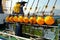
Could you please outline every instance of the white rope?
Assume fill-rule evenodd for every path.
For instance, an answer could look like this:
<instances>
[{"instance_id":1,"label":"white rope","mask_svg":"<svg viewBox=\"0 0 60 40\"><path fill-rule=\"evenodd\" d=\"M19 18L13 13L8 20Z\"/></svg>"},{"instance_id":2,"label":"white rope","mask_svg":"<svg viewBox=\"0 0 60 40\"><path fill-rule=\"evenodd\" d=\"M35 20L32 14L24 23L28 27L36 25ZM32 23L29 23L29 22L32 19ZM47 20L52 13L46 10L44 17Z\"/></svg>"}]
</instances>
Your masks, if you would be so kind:
<instances>
[{"instance_id":1,"label":"white rope","mask_svg":"<svg viewBox=\"0 0 60 40\"><path fill-rule=\"evenodd\" d=\"M6 33L2 32L0 32L0 34L9 36L9 40L11 36L16 38L19 39L30 40L30 39L17 36Z\"/></svg>"}]
</instances>

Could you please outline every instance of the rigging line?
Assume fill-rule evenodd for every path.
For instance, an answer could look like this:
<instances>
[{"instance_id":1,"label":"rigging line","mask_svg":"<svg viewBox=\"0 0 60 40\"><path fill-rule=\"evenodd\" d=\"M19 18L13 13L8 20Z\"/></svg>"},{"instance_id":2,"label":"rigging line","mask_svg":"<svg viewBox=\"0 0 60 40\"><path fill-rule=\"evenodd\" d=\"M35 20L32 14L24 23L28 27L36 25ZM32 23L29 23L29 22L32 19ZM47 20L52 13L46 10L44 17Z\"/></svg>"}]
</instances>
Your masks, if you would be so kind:
<instances>
[{"instance_id":1,"label":"rigging line","mask_svg":"<svg viewBox=\"0 0 60 40\"><path fill-rule=\"evenodd\" d=\"M39 7L37 12L35 13L39 13L39 9L42 7ZM45 7L43 6L41 10Z\"/></svg>"},{"instance_id":2,"label":"rigging line","mask_svg":"<svg viewBox=\"0 0 60 40\"><path fill-rule=\"evenodd\" d=\"M37 9L37 7L39 3L40 0L37 0L37 2L33 15L34 15Z\"/></svg>"},{"instance_id":3,"label":"rigging line","mask_svg":"<svg viewBox=\"0 0 60 40\"><path fill-rule=\"evenodd\" d=\"M51 11L49 12L52 13L53 13L53 12L55 8L55 6L57 2L57 0L55 0L55 2L53 6Z\"/></svg>"},{"instance_id":4,"label":"rigging line","mask_svg":"<svg viewBox=\"0 0 60 40\"><path fill-rule=\"evenodd\" d=\"M41 7L39 7L37 13L38 13Z\"/></svg>"},{"instance_id":5,"label":"rigging line","mask_svg":"<svg viewBox=\"0 0 60 40\"><path fill-rule=\"evenodd\" d=\"M41 11L44 9L44 11L43 11L44 13L47 8L50 1L51 0L48 0L47 4L44 6L43 7ZM45 10L44 8L45 6Z\"/></svg>"},{"instance_id":6,"label":"rigging line","mask_svg":"<svg viewBox=\"0 0 60 40\"><path fill-rule=\"evenodd\" d=\"M25 10L27 9L28 4L29 0L28 0L26 5Z\"/></svg>"},{"instance_id":7,"label":"rigging line","mask_svg":"<svg viewBox=\"0 0 60 40\"><path fill-rule=\"evenodd\" d=\"M47 5L49 4L50 0L48 0Z\"/></svg>"},{"instance_id":8,"label":"rigging line","mask_svg":"<svg viewBox=\"0 0 60 40\"><path fill-rule=\"evenodd\" d=\"M42 13L43 8L44 10L45 5L44 4L41 10Z\"/></svg>"},{"instance_id":9,"label":"rigging line","mask_svg":"<svg viewBox=\"0 0 60 40\"><path fill-rule=\"evenodd\" d=\"M44 9L45 12L46 7L47 8L50 1L51 0L48 0L47 4L45 5L44 4L41 10L42 11ZM45 9L44 8L45 7Z\"/></svg>"},{"instance_id":10,"label":"rigging line","mask_svg":"<svg viewBox=\"0 0 60 40\"><path fill-rule=\"evenodd\" d=\"M47 4L45 6L43 5L43 7L41 11L42 12L42 16L44 16L45 11L47 8L50 1L50 0L47 1ZM42 12L43 9L45 10ZM45 8L45 9L44 8Z\"/></svg>"},{"instance_id":11,"label":"rigging line","mask_svg":"<svg viewBox=\"0 0 60 40\"><path fill-rule=\"evenodd\" d=\"M41 7L39 6L37 13L38 13Z\"/></svg>"},{"instance_id":12,"label":"rigging line","mask_svg":"<svg viewBox=\"0 0 60 40\"><path fill-rule=\"evenodd\" d=\"M56 0L54 4L54 7L56 5L57 1L58 0Z\"/></svg>"},{"instance_id":13,"label":"rigging line","mask_svg":"<svg viewBox=\"0 0 60 40\"><path fill-rule=\"evenodd\" d=\"M53 11L55 8L55 6L57 2L57 0L55 0L55 2L52 9Z\"/></svg>"},{"instance_id":14,"label":"rigging line","mask_svg":"<svg viewBox=\"0 0 60 40\"><path fill-rule=\"evenodd\" d=\"M44 4L41 10L42 11L45 6ZM39 13L39 12L38 11L38 13Z\"/></svg>"},{"instance_id":15,"label":"rigging line","mask_svg":"<svg viewBox=\"0 0 60 40\"><path fill-rule=\"evenodd\" d=\"M39 0L38 0L35 8L35 12L37 9L37 7L39 3Z\"/></svg>"},{"instance_id":16,"label":"rigging line","mask_svg":"<svg viewBox=\"0 0 60 40\"><path fill-rule=\"evenodd\" d=\"M35 0L34 0L30 8L31 11L33 5L34 4Z\"/></svg>"},{"instance_id":17,"label":"rigging line","mask_svg":"<svg viewBox=\"0 0 60 40\"><path fill-rule=\"evenodd\" d=\"M33 2L28 13L29 15L30 11L31 9L32 11L32 7L35 1L36 0L33 0Z\"/></svg>"},{"instance_id":18,"label":"rigging line","mask_svg":"<svg viewBox=\"0 0 60 40\"><path fill-rule=\"evenodd\" d=\"M36 0L34 0L31 6L32 7L35 1Z\"/></svg>"},{"instance_id":19,"label":"rigging line","mask_svg":"<svg viewBox=\"0 0 60 40\"><path fill-rule=\"evenodd\" d=\"M28 4L29 0L28 0L26 6L27 8Z\"/></svg>"},{"instance_id":20,"label":"rigging line","mask_svg":"<svg viewBox=\"0 0 60 40\"><path fill-rule=\"evenodd\" d=\"M44 12L46 8L47 10L48 5L50 1L51 0L48 0L46 5L44 6L43 7L41 11L42 11L45 6Z\"/></svg>"},{"instance_id":21,"label":"rigging line","mask_svg":"<svg viewBox=\"0 0 60 40\"><path fill-rule=\"evenodd\" d=\"M51 0L48 0L47 4L45 5L45 9L47 9L48 5L50 1Z\"/></svg>"}]
</instances>

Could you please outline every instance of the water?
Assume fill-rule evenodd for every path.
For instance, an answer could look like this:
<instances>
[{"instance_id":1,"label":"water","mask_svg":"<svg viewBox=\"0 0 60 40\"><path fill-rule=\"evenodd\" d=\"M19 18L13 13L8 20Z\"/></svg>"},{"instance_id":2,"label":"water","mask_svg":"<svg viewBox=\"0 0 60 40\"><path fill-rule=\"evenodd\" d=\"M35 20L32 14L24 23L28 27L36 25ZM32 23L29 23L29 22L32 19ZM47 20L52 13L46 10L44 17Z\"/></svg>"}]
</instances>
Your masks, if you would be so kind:
<instances>
[{"instance_id":1,"label":"water","mask_svg":"<svg viewBox=\"0 0 60 40\"><path fill-rule=\"evenodd\" d=\"M53 17L56 19L60 19L60 16L56 15Z\"/></svg>"}]
</instances>

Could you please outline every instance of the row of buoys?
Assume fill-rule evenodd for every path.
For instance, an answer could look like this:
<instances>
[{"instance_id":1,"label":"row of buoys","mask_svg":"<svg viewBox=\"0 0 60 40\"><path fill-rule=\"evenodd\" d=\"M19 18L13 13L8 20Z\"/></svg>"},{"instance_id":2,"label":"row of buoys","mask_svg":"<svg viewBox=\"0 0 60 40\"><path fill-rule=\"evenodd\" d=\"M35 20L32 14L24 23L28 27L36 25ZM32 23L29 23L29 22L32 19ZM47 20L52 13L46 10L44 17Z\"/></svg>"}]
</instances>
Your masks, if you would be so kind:
<instances>
[{"instance_id":1,"label":"row of buoys","mask_svg":"<svg viewBox=\"0 0 60 40\"><path fill-rule=\"evenodd\" d=\"M36 18L35 16L31 16L29 19L26 15L25 17L21 16L9 16L11 17L7 16L6 18L6 22L17 22L24 23L22 22L27 23L28 23L28 22L32 24L36 24L36 23L40 25L43 25L44 23L48 25L50 25L54 24L55 21L53 17L52 16L48 16L44 17L39 16Z\"/></svg>"}]
</instances>

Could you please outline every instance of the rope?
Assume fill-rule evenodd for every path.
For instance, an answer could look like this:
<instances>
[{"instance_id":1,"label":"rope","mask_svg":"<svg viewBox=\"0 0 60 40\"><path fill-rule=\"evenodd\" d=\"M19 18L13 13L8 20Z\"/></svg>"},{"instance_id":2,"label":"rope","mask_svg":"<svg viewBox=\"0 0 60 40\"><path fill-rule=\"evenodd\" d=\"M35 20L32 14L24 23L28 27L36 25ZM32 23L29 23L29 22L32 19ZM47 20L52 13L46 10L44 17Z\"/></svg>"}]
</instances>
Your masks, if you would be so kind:
<instances>
[{"instance_id":1,"label":"rope","mask_svg":"<svg viewBox=\"0 0 60 40\"><path fill-rule=\"evenodd\" d=\"M34 0L30 8L31 11L32 9L32 7L35 1L36 0ZM30 12L29 10L28 15Z\"/></svg>"},{"instance_id":2,"label":"rope","mask_svg":"<svg viewBox=\"0 0 60 40\"><path fill-rule=\"evenodd\" d=\"M30 8L31 11L33 5L34 4L35 0L34 0Z\"/></svg>"},{"instance_id":3,"label":"rope","mask_svg":"<svg viewBox=\"0 0 60 40\"><path fill-rule=\"evenodd\" d=\"M57 2L57 0L55 0L55 2L53 6L53 11L55 8L55 6Z\"/></svg>"},{"instance_id":4,"label":"rope","mask_svg":"<svg viewBox=\"0 0 60 40\"><path fill-rule=\"evenodd\" d=\"M28 1L26 5L25 9L26 11L29 1L29 0Z\"/></svg>"},{"instance_id":5,"label":"rope","mask_svg":"<svg viewBox=\"0 0 60 40\"><path fill-rule=\"evenodd\" d=\"M45 5L44 4L40 12L42 13L44 13L48 6L50 0L48 0L47 4ZM43 8L45 10L43 12L42 12ZM44 8L45 6L45 9Z\"/></svg>"},{"instance_id":6,"label":"rope","mask_svg":"<svg viewBox=\"0 0 60 40\"><path fill-rule=\"evenodd\" d=\"M51 0L48 0L47 5L46 3L45 10L46 10L50 1Z\"/></svg>"},{"instance_id":7,"label":"rope","mask_svg":"<svg viewBox=\"0 0 60 40\"><path fill-rule=\"evenodd\" d=\"M39 11L41 7L39 7L37 12L35 13L39 13ZM38 5L37 4L37 6L38 6Z\"/></svg>"},{"instance_id":8,"label":"rope","mask_svg":"<svg viewBox=\"0 0 60 40\"><path fill-rule=\"evenodd\" d=\"M37 3L36 8L35 6L35 11L36 11L38 7L37 7L39 3L40 0L38 0Z\"/></svg>"},{"instance_id":9,"label":"rope","mask_svg":"<svg viewBox=\"0 0 60 40\"><path fill-rule=\"evenodd\" d=\"M42 13L43 17L45 12L45 11L47 8L50 1L51 0L48 0L47 4L45 5L47 6L43 6L42 10L40 11L42 11L44 7L45 7L44 11Z\"/></svg>"},{"instance_id":10,"label":"rope","mask_svg":"<svg viewBox=\"0 0 60 40\"><path fill-rule=\"evenodd\" d=\"M55 2L53 6L51 12L50 10L50 15L52 13L54 16L53 12L55 8L55 6L57 2L57 0L55 0Z\"/></svg>"},{"instance_id":11,"label":"rope","mask_svg":"<svg viewBox=\"0 0 60 40\"><path fill-rule=\"evenodd\" d=\"M50 1L51 0L48 0L47 4L45 5L44 4L41 10L41 12L44 13L47 8ZM45 10L43 12L42 12L43 8ZM44 8L45 6L45 9Z\"/></svg>"},{"instance_id":12,"label":"rope","mask_svg":"<svg viewBox=\"0 0 60 40\"><path fill-rule=\"evenodd\" d=\"M35 13L39 13L39 11L41 7L39 7L37 12Z\"/></svg>"},{"instance_id":13,"label":"rope","mask_svg":"<svg viewBox=\"0 0 60 40\"><path fill-rule=\"evenodd\" d=\"M55 0L54 7L56 5L57 1L58 0Z\"/></svg>"}]
</instances>

